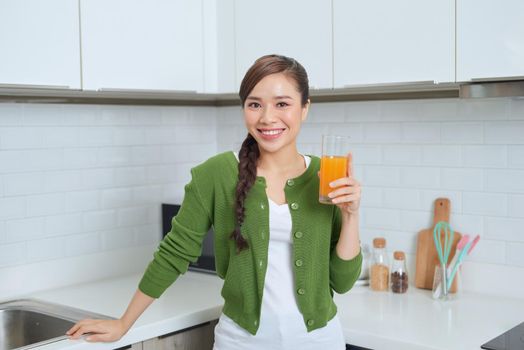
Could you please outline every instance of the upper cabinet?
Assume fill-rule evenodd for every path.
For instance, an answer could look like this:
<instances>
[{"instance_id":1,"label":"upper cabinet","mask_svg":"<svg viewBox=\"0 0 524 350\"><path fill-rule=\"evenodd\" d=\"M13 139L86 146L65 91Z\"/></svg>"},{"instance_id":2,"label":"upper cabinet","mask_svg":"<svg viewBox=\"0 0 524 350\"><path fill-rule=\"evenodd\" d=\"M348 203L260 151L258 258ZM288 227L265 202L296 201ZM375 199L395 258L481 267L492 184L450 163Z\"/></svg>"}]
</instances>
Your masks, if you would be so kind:
<instances>
[{"instance_id":1,"label":"upper cabinet","mask_svg":"<svg viewBox=\"0 0 524 350\"><path fill-rule=\"evenodd\" d=\"M263 2L252 0L235 0L235 41L236 79L237 89L247 70L257 58L263 55L277 53L295 58L305 67L308 72L310 87L315 88L331 88L333 83L332 56L332 34L331 5L330 1L320 0L267 0Z\"/></svg>"},{"instance_id":2,"label":"upper cabinet","mask_svg":"<svg viewBox=\"0 0 524 350\"><path fill-rule=\"evenodd\" d=\"M112 89L204 91L203 9L202 1L188 0L80 0L81 6L82 69L83 77L83 88L87 90Z\"/></svg>"},{"instance_id":3,"label":"upper cabinet","mask_svg":"<svg viewBox=\"0 0 524 350\"><path fill-rule=\"evenodd\" d=\"M0 84L41 85L79 89L81 87L80 80L79 16L77 0L54 0L50 1L32 0L1 0L0 8Z\"/></svg>"},{"instance_id":4,"label":"upper cabinet","mask_svg":"<svg viewBox=\"0 0 524 350\"><path fill-rule=\"evenodd\" d=\"M514 77L524 77L524 1L518 0L495 1L491 0L457 0L457 81L468 81L474 79Z\"/></svg>"},{"instance_id":5,"label":"upper cabinet","mask_svg":"<svg viewBox=\"0 0 524 350\"><path fill-rule=\"evenodd\" d=\"M311 89L326 89L397 83L435 82L442 83L489 79L524 78L524 0L508 0L500 2L492 0L285 0L178 0L0 0L0 89L33 85L88 90L115 90L223 93L237 92L243 77L255 60L263 55L274 53L295 57L307 69ZM61 94L52 90L50 94Z\"/></svg>"},{"instance_id":6,"label":"upper cabinet","mask_svg":"<svg viewBox=\"0 0 524 350\"><path fill-rule=\"evenodd\" d=\"M454 67L455 63L454 14L455 4L454 0L427 0L423 1L403 0L372 0L368 1L348 0L333 0L334 66L334 87L338 88L346 86L368 84L416 82L424 81L451 82L455 80Z\"/></svg>"}]
</instances>

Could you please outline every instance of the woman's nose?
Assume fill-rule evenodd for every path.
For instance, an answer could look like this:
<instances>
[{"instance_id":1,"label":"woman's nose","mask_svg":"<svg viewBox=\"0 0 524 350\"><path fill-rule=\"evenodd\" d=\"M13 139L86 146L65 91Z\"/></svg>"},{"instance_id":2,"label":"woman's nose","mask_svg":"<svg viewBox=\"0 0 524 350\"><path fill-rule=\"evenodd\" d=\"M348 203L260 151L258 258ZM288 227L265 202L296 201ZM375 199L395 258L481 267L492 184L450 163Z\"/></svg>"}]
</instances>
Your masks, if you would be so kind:
<instances>
[{"instance_id":1,"label":"woman's nose","mask_svg":"<svg viewBox=\"0 0 524 350\"><path fill-rule=\"evenodd\" d=\"M269 106L262 108L262 112L260 117L260 121L264 123L270 123L274 121L275 119L275 117L274 110Z\"/></svg>"}]
</instances>

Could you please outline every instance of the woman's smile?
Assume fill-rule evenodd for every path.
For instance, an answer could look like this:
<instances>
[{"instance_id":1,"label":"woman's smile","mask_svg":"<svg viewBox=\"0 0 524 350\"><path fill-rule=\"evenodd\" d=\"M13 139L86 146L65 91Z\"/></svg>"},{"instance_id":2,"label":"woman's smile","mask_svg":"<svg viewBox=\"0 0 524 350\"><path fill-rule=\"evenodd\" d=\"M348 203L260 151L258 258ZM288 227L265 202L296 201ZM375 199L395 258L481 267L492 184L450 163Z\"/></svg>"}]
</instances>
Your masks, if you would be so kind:
<instances>
[{"instance_id":1,"label":"woman's smile","mask_svg":"<svg viewBox=\"0 0 524 350\"><path fill-rule=\"evenodd\" d=\"M257 130L263 139L268 140L273 140L278 138L282 135L285 130L285 128L259 128L261 129L257 129Z\"/></svg>"}]
</instances>

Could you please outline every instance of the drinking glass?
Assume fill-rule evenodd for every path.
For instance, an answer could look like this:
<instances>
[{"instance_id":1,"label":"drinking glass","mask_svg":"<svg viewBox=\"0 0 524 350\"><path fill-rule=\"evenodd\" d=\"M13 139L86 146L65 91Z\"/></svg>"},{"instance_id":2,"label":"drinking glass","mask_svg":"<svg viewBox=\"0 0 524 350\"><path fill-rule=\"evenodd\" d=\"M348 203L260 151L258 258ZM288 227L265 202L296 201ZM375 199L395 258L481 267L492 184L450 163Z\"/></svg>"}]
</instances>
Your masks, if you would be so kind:
<instances>
[{"instance_id":1,"label":"drinking glass","mask_svg":"<svg viewBox=\"0 0 524 350\"><path fill-rule=\"evenodd\" d=\"M320 171L319 202L325 204L333 204L328 194L336 189L329 186L332 181L348 176L348 158L347 156L349 148L349 137L345 136L329 135L323 135L322 140L322 153Z\"/></svg>"}]
</instances>

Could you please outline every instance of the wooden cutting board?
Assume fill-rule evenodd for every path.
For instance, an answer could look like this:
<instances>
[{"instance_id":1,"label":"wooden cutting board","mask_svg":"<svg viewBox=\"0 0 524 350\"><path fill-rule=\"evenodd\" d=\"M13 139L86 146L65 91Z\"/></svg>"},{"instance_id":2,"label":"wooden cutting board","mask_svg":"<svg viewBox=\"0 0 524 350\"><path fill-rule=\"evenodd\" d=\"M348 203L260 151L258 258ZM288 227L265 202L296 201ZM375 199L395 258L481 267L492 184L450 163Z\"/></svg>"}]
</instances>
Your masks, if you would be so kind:
<instances>
[{"instance_id":1,"label":"wooden cutting board","mask_svg":"<svg viewBox=\"0 0 524 350\"><path fill-rule=\"evenodd\" d=\"M432 290L435 267L440 264L437 251L434 244L433 231L436 224L440 221L444 221L449 223L450 215L450 200L446 198L437 198L434 203L434 216L432 228L422 230L418 233L416 262L415 285L417 288L428 289ZM453 242L448 261L448 265L452 260L456 250L456 246L462 235L455 231ZM457 278L455 278L449 292L454 293L457 289ZM441 236L443 240L443 232Z\"/></svg>"}]
</instances>

